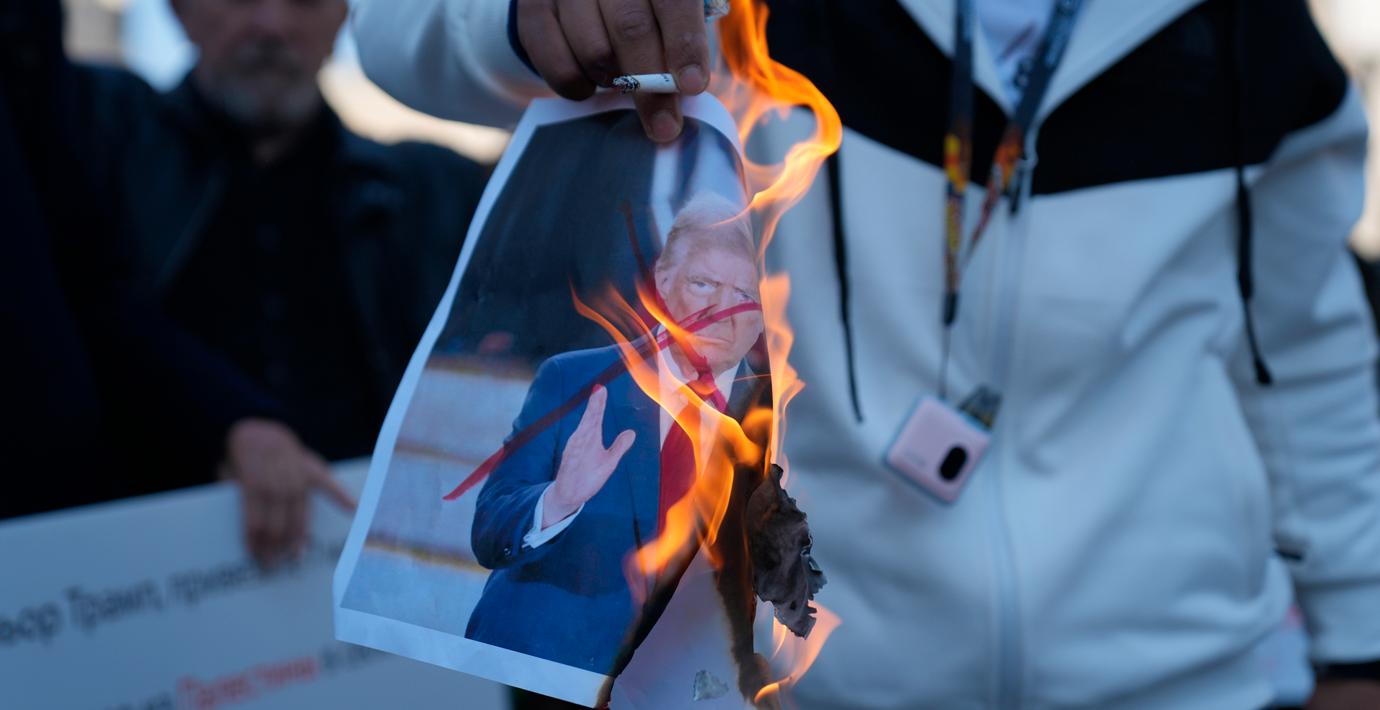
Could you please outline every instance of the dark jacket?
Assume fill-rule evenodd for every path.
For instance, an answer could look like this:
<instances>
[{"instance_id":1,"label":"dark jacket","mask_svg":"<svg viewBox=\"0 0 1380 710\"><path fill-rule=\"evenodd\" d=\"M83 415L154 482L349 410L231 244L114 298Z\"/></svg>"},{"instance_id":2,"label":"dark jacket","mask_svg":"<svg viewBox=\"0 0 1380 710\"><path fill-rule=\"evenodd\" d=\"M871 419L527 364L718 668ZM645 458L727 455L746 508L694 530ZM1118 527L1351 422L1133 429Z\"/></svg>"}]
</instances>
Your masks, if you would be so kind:
<instances>
[{"instance_id":1,"label":"dark jacket","mask_svg":"<svg viewBox=\"0 0 1380 710\"><path fill-rule=\"evenodd\" d=\"M274 416L279 412L271 392L227 358L170 321L160 307L167 288L197 247L225 187L225 165L190 104L188 86L162 96L128 71L72 65L61 52L58 2L24 2L0 8L0 36L8 39L0 58L0 84L15 115L13 133L23 147L30 171L11 160L3 168L31 182L46 227L24 226L25 238L49 248L82 340L70 348L54 329L27 328L20 334L36 353L59 350L93 364L100 400L99 412L85 420L101 423L75 435L110 443L68 471L58 459L52 475L68 479L96 459L113 476L126 477L119 494L137 493L210 481L230 423L247 416ZM338 237L347 298L340 304L357 317L371 388L391 394L445 288L486 177L483 168L442 148L414 143L385 146L354 136L330 113L324 121L336 136L329 217ZM25 425L34 432L60 433L62 421L39 413ZM55 506L46 504L14 508L23 513ZM73 387L90 380L76 372Z\"/></svg>"},{"instance_id":2,"label":"dark jacket","mask_svg":"<svg viewBox=\"0 0 1380 710\"><path fill-rule=\"evenodd\" d=\"M328 108L317 129L335 133L329 176L329 230L337 237L346 295L341 305L356 317L372 390L387 397L396 387L416 345L446 287L486 177L483 168L442 148L418 143L385 146L351 134ZM116 199L123 241L124 269L135 298L152 303L165 302L170 288L207 235L227 187L230 160L190 82L162 96L131 75L117 70L82 69L91 115L102 117L95 128L109 152L99 157L109 167L109 188ZM171 464L195 468L207 479L226 426L245 415L278 416L273 394L264 384L243 377L234 396L203 402L213 424L200 432L185 432L192 444L174 455ZM121 431L121 438L144 449L167 431ZM195 476L163 484L198 482ZM360 454L369 451L372 442L361 442Z\"/></svg>"},{"instance_id":3,"label":"dark jacket","mask_svg":"<svg viewBox=\"0 0 1380 710\"><path fill-rule=\"evenodd\" d=\"M7 345L0 349L0 364L6 374L5 411L0 437L5 459L5 490L0 496L0 519L109 499L125 492L121 482L127 478L112 462L90 333L92 322L117 323L106 314L125 311L102 270L95 270L82 293L73 293L70 282L83 279L76 253L107 261L82 238L110 221L111 216L81 173L61 176L59 166L74 164L80 152L61 118L73 115L65 106L67 72L61 44L61 15L58 2L0 3L0 329Z\"/></svg>"},{"instance_id":4,"label":"dark jacket","mask_svg":"<svg viewBox=\"0 0 1380 710\"><path fill-rule=\"evenodd\" d=\"M392 391L450 279L486 176L480 166L437 146L418 144L380 145L351 133L331 114L326 122L339 136L333 200L335 228L344 240L344 264L353 292L351 306L359 312L368 337L368 356L379 384ZM157 295L171 283L206 230L225 185L226 159L200 148L199 134L207 130L193 107L192 89L185 83L168 95L157 95L141 86L123 88L127 111L120 111L129 137L123 146L124 216L132 243L132 273L136 284ZM126 75L112 78L131 85L135 80Z\"/></svg>"},{"instance_id":5,"label":"dark jacket","mask_svg":"<svg viewBox=\"0 0 1380 710\"><path fill-rule=\"evenodd\" d=\"M352 134L330 113L326 122L340 137L334 172L333 222L344 239L344 265L351 278L352 294L370 341L369 355L378 379L393 388L449 280L486 177L482 167L440 147L417 143L384 146ZM121 103L116 127L127 136L115 163L122 166L123 214L131 244L133 282L148 294L158 295L169 285L199 243L225 187L225 157L204 149L206 125L197 113L191 87L186 83L169 94L158 96L131 75L104 70L93 80L110 88L110 103Z\"/></svg>"},{"instance_id":6,"label":"dark jacket","mask_svg":"<svg viewBox=\"0 0 1380 710\"><path fill-rule=\"evenodd\" d=\"M1 360L6 376L3 434L6 475L5 492L0 495L0 519L105 498L105 480L88 474L101 466L104 447L101 408L91 360L73 304L66 298L47 222L39 206L33 175L7 95L0 91L0 213L3 217L3 255L0 259L0 329L7 343ZM49 475L57 462L64 470L62 476Z\"/></svg>"}]
</instances>

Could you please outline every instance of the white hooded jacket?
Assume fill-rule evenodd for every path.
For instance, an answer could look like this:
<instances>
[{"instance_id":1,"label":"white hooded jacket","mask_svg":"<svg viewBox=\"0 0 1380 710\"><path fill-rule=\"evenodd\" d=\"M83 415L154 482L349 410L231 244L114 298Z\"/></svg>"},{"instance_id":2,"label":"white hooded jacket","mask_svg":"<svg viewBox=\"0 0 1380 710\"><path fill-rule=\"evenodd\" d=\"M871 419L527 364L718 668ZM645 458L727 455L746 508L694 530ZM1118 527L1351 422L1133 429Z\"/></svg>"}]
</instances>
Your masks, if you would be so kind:
<instances>
[{"instance_id":1,"label":"white hooded jacket","mask_svg":"<svg viewBox=\"0 0 1380 710\"><path fill-rule=\"evenodd\" d=\"M1315 661L1380 660L1380 429L1375 382L1375 335L1345 239L1361 208L1365 121L1356 94L1318 36L1302 0L1089 0L1029 136L1019 209L1000 208L964 274L962 307L947 372L951 394L1002 381L1004 401L990 448L959 501L946 506L911 486L884 465L882 456L920 397L939 390L944 176L939 168L948 92L953 0L775 0L770 28L773 55L812 78L839 109L846 127L842 150L775 236L771 260L791 277L792 360L807 387L790 409L786 443L795 493L810 516L817 558L831 580L820 600L843 621L794 695L810 708L1260 708L1271 700L1267 671L1251 650L1282 618L1294 588L1311 630ZM529 99L549 93L509 45L507 0L361 0L353 23L366 73L392 95L417 109L447 118L509 127ZM996 136L1012 108L980 32L976 37L975 185L984 184ZM1273 385L1257 383L1247 345L1239 280L1238 168L1250 189L1255 296L1250 305ZM784 145L797 127L788 123L762 139ZM969 190L971 215L982 191Z\"/></svg>"}]
</instances>

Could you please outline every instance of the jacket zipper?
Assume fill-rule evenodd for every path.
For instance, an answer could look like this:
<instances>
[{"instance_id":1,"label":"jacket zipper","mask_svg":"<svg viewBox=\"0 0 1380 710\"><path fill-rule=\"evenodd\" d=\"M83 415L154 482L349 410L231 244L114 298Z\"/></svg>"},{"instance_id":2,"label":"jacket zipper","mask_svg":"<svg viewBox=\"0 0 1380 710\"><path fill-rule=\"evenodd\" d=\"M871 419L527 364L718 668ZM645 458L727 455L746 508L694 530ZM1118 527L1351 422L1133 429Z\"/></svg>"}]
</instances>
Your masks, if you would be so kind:
<instances>
[{"instance_id":1,"label":"jacket zipper","mask_svg":"<svg viewBox=\"0 0 1380 710\"><path fill-rule=\"evenodd\" d=\"M995 544L992 558L997 597L998 629L996 707L1005 710L1020 710L1023 696L1023 636L1014 552L1010 528L1006 514L1000 456L991 462L987 477L990 494L987 498L990 530ZM1004 431L1011 415L1009 399L1012 359L1010 351L1015 348L1018 304L1025 250L1029 236L1025 208L1029 198L1030 175L1036 161L1034 151L1036 128L1032 127L1027 136L1027 157L1017 165L1017 189L1010 204L1006 234L998 254L999 293L992 342L1008 352L993 352L994 377L998 378L999 390L1008 401L1003 404L1004 413L996 421L1000 431Z\"/></svg>"}]
</instances>

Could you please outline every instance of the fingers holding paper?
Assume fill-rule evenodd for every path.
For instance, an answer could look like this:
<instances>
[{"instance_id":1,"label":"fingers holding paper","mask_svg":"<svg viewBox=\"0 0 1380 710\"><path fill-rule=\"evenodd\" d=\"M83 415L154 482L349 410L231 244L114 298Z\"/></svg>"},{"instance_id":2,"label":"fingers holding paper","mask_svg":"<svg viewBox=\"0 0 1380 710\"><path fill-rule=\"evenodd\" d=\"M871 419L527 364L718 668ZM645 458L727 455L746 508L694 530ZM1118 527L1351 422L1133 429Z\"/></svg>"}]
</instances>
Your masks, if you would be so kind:
<instances>
[{"instance_id":1,"label":"fingers holding paper","mask_svg":"<svg viewBox=\"0 0 1380 710\"><path fill-rule=\"evenodd\" d=\"M572 36L587 37L592 33L591 23L598 23L597 0L566 0L568 21L563 23L555 0L515 0L518 36L535 70L558 95L571 100L582 100L590 97L597 87L596 79L587 74L567 37L564 26L569 23ZM584 60L591 63L595 60L591 57ZM588 16L592 10L594 14L592 19Z\"/></svg>"},{"instance_id":2,"label":"fingers holding paper","mask_svg":"<svg viewBox=\"0 0 1380 710\"><path fill-rule=\"evenodd\" d=\"M678 89L684 94L698 94L708 87L707 63L708 52L703 3L696 0L603 0L605 18L622 73L634 75L667 72L675 76ZM673 94L639 93L635 97L635 104L647 135L657 142L668 142L677 139L684 123L677 96Z\"/></svg>"},{"instance_id":3,"label":"fingers holding paper","mask_svg":"<svg viewBox=\"0 0 1380 710\"><path fill-rule=\"evenodd\" d=\"M589 98L598 87L610 87L615 76L666 73L673 75L680 94L699 94L709 87L708 40L703 0L560 0L517 0L518 37L540 76L562 97L574 100ZM669 142L679 136L683 122L676 95L638 93L635 102L647 136L659 142Z\"/></svg>"}]
</instances>

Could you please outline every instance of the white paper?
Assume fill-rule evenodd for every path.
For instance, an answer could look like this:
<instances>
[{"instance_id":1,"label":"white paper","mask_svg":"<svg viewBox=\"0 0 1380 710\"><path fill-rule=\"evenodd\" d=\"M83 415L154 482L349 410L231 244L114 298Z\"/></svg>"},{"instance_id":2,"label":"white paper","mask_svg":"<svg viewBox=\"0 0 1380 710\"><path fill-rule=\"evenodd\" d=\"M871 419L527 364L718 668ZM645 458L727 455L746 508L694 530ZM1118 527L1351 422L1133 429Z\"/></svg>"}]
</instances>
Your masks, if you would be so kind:
<instances>
[{"instance_id":1,"label":"white paper","mask_svg":"<svg viewBox=\"0 0 1380 710\"><path fill-rule=\"evenodd\" d=\"M582 103L548 100L535 102L522 119L482 198L452 281L410 364L381 432L356 518L336 573L334 591L337 637L585 705L593 704L606 680L601 660L608 644L594 644L585 668L570 661L583 639L552 641L551 649L535 650L527 638L482 642L494 616L492 595L482 606L485 622L472 619L491 572L480 564L471 537L480 485L453 502L442 499L514 433L514 419L538 406L524 402L541 394L532 373L550 357L591 352L613 340L572 312L557 320L541 320L547 309L569 307L572 287L595 294L601 268L624 289L655 259L679 210L697 194L708 192L746 209L739 143L732 119L714 97L685 98L686 134L679 143L659 148L643 137L629 98L604 94ZM617 708L743 707L711 568L700 556L682 580L669 606L614 687L611 704ZM510 588L531 596L511 614L548 614L536 585L559 586L560 604L584 599L585 587L630 584L621 574L576 582L540 578L533 572ZM692 701L697 673L731 689L721 697ZM636 235L627 236L620 208L636 213ZM560 537L574 535L580 521L543 547L561 545ZM621 423L611 394L607 421ZM518 559L531 560L531 550L516 542ZM640 266L629 239L647 251ZM507 580L529 574L515 562ZM602 587L588 594L599 600L612 593ZM564 329L585 334L565 343ZM551 616L548 628L562 626L560 616ZM654 428L635 447L657 437ZM600 515L586 507L577 518ZM651 540L651 531L640 530L638 539ZM655 459L657 448L640 450Z\"/></svg>"}]
</instances>

